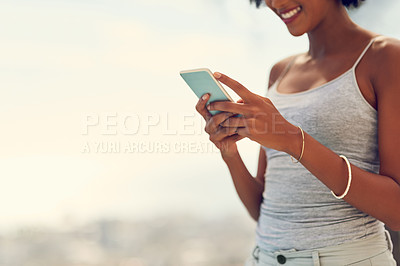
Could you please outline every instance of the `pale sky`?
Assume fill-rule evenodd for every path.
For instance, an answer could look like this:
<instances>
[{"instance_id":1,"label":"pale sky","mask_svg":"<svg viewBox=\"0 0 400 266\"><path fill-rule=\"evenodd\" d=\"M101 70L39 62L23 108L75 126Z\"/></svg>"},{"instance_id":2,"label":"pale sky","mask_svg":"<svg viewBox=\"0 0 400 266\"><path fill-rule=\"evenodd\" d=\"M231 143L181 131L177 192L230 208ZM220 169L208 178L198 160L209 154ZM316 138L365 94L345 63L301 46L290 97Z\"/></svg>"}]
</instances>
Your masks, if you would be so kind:
<instances>
[{"instance_id":1,"label":"pale sky","mask_svg":"<svg viewBox=\"0 0 400 266\"><path fill-rule=\"evenodd\" d=\"M180 70L205 67L228 74L256 93L264 94L269 70L273 63L288 55L307 50L307 40L305 36L297 38L291 37L282 22L265 8L258 10L248 4L247 0L200 0L196 1L176 0L165 1L123 0L58 0L18 1L3 0L0 4L0 122L3 128L0 141L0 207L2 214L0 229L30 224L58 224L67 217L78 222L103 217L120 217L137 218L177 212L193 212L200 215L222 215L233 212L246 213L235 193L226 167L204 133L202 121L193 109L197 99L178 74ZM360 24L379 33L400 38L398 29L400 4L397 0L367 0L366 4L352 15ZM245 140L238 144L244 160L250 171L255 174L258 151L258 145ZM204 152L197 152L200 145Z\"/></svg>"}]
</instances>

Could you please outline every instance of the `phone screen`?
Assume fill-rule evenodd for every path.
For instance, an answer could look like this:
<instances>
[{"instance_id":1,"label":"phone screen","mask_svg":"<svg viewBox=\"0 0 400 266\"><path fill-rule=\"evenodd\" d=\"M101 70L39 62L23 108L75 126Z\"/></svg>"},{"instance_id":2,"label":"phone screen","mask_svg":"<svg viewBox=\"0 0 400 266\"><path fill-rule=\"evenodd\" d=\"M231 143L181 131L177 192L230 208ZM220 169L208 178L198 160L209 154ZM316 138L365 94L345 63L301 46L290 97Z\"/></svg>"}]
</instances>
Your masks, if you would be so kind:
<instances>
[{"instance_id":1,"label":"phone screen","mask_svg":"<svg viewBox=\"0 0 400 266\"><path fill-rule=\"evenodd\" d=\"M223 88L221 84L214 78L210 70L206 69L197 69L193 70L180 71L180 74L185 81L196 95L199 99L203 94L209 93L210 97L207 103L208 104L215 101L233 101L232 99ZM213 110L209 112L214 115L220 112L220 111Z\"/></svg>"}]
</instances>

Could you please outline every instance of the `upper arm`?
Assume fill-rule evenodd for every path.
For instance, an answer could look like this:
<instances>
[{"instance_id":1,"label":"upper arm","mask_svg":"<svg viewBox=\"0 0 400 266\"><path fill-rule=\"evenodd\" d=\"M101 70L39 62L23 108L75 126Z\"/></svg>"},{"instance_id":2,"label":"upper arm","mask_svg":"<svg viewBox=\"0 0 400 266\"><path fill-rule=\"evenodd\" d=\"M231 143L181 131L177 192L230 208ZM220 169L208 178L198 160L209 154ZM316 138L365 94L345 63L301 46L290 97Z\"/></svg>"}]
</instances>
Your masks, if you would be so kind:
<instances>
[{"instance_id":1,"label":"upper arm","mask_svg":"<svg viewBox=\"0 0 400 266\"><path fill-rule=\"evenodd\" d=\"M380 174L391 177L400 185L400 71L400 41L392 39L386 39L377 43L377 52L376 73L374 73L373 84L377 98L378 122L378 137L380 161Z\"/></svg>"},{"instance_id":2,"label":"upper arm","mask_svg":"<svg viewBox=\"0 0 400 266\"><path fill-rule=\"evenodd\" d=\"M292 56L284 59L276 63L271 69L269 77L269 81L268 88L272 86L275 83L292 60L293 60L294 56ZM267 156L265 151L263 147L261 145L260 148L258 163L258 167L257 171L256 180L260 183L264 185L265 180L265 176L267 164Z\"/></svg>"},{"instance_id":3,"label":"upper arm","mask_svg":"<svg viewBox=\"0 0 400 266\"><path fill-rule=\"evenodd\" d=\"M265 180L265 176L267 164L267 158L266 153L263 147L261 146L260 145L259 157L258 161L258 165L256 179L260 184L264 185Z\"/></svg>"}]
</instances>

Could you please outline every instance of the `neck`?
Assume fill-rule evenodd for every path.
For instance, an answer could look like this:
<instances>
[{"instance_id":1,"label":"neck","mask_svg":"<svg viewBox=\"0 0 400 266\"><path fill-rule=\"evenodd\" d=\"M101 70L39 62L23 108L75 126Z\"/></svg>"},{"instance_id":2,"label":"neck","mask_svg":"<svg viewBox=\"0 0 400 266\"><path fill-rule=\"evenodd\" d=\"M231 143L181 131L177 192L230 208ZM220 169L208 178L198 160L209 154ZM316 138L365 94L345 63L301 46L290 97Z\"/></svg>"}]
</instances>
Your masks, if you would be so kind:
<instances>
[{"instance_id":1,"label":"neck","mask_svg":"<svg viewBox=\"0 0 400 266\"><path fill-rule=\"evenodd\" d=\"M329 13L325 19L314 29L308 33L309 43L309 55L316 60L336 53L342 50L344 46L354 41L355 35L359 35L359 27L350 19L344 6L340 4L334 11Z\"/></svg>"}]
</instances>

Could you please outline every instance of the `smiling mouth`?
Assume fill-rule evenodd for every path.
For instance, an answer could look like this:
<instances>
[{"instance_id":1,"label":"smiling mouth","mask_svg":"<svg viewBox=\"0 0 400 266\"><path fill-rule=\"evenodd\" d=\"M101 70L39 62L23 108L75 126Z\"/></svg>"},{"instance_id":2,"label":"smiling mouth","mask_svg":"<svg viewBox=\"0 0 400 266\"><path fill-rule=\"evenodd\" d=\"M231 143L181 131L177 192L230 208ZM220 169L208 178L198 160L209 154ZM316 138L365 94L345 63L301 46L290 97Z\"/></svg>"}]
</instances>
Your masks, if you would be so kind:
<instances>
[{"instance_id":1,"label":"smiling mouth","mask_svg":"<svg viewBox=\"0 0 400 266\"><path fill-rule=\"evenodd\" d=\"M284 20L289 20L295 16L300 12L302 8L299 6L296 8L295 8L283 13L280 13L281 18Z\"/></svg>"}]
</instances>

